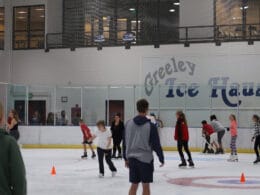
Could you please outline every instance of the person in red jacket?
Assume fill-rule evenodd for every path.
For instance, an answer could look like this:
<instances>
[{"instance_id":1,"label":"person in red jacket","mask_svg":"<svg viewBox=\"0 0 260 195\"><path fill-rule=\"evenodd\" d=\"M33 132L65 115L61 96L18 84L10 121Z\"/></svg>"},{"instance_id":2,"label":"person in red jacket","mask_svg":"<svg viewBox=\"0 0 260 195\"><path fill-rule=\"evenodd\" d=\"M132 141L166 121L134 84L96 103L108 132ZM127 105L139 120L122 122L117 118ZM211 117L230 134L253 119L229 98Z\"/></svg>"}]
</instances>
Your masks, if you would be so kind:
<instances>
[{"instance_id":1,"label":"person in red jacket","mask_svg":"<svg viewBox=\"0 0 260 195\"><path fill-rule=\"evenodd\" d=\"M183 147L188 156L188 160L189 164L190 167L194 167L194 165L191 154L189 148L188 143L189 139L189 135L187 122L185 114L184 115L183 111L177 111L176 113L177 123L176 121L175 133L174 137L177 142L177 146L180 157L182 162L179 165L180 168L184 167L188 166L187 165L183 152Z\"/></svg>"},{"instance_id":2,"label":"person in red jacket","mask_svg":"<svg viewBox=\"0 0 260 195\"><path fill-rule=\"evenodd\" d=\"M92 136L93 137L91 133L89 128L88 127L84 122L83 119L80 119L79 123L83 136L83 143L82 141L84 152L83 156L80 157L82 158L86 158L88 157L87 152L87 147L86 145L88 144L92 152L92 158L95 158L96 156L95 152L92 146L93 142L91 140Z\"/></svg>"},{"instance_id":3,"label":"person in red jacket","mask_svg":"<svg viewBox=\"0 0 260 195\"><path fill-rule=\"evenodd\" d=\"M214 153L214 149L211 147L216 147L214 148L219 149L219 146L216 141L216 136L217 136L213 128L210 124L208 124L206 120L204 120L200 123L202 123L202 135L205 139L206 140L205 147L203 153L210 153L210 154Z\"/></svg>"}]
</instances>

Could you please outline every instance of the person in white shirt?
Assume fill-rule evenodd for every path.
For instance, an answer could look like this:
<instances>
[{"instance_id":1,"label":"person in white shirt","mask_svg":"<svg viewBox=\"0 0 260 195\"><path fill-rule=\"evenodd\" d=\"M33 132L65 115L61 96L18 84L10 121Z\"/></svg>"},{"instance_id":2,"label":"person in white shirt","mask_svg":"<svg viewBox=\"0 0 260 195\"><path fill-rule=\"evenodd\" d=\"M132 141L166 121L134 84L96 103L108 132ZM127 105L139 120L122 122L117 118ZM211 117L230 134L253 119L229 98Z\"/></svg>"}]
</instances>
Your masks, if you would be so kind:
<instances>
[{"instance_id":1,"label":"person in white shirt","mask_svg":"<svg viewBox=\"0 0 260 195\"><path fill-rule=\"evenodd\" d=\"M98 138L97 149L99 165L99 177L102 178L104 177L104 156L106 161L112 173L112 177L116 176L117 170L113 163L111 159L112 155L112 135L111 131L106 129L104 121L98 121L96 125L98 129L96 133L93 135L92 140L93 140L96 138Z\"/></svg>"}]
</instances>

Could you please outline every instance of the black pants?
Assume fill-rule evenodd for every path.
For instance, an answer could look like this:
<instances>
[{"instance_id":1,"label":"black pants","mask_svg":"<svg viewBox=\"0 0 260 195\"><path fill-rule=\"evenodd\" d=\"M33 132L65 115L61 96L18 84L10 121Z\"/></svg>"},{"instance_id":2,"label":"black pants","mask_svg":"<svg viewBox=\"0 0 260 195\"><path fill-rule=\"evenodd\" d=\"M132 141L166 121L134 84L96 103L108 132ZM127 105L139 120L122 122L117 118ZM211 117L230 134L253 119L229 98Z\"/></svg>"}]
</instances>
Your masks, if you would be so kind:
<instances>
[{"instance_id":1,"label":"black pants","mask_svg":"<svg viewBox=\"0 0 260 195\"><path fill-rule=\"evenodd\" d=\"M112 172L116 172L117 170L114 165L111 159L111 155L112 151L110 150L106 150L99 148L97 148L98 157L99 165L99 170L101 174L104 174L104 155L105 157L106 163L108 164L109 168Z\"/></svg>"},{"instance_id":2,"label":"black pants","mask_svg":"<svg viewBox=\"0 0 260 195\"><path fill-rule=\"evenodd\" d=\"M12 130L11 129L10 134L13 138L15 138L16 141L18 141L20 137L20 134L18 130Z\"/></svg>"},{"instance_id":3,"label":"black pants","mask_svg":"<svg viewBox=\"0 0 260 195\"><path fill-rule=\"evenodd\" d=\"M255 152L258 158L260 157L259 155L260 143L260 135L256 137L254 147Z\"/></svg>"},{"instance_id":4,"label":"black pants","mask_svg":"<svg viewBox=\"0 0 260 195\"><path fill-rule=\"evenodd\" d=\"M192 160L191 154L189 149L188 142L189 141L178 141L177 144L178 151L181 159L184 163L185 160L183 152L183 147L188 156L188 160Z\"/></svg>"},{"instance_id":5,"label":"black pants","mask_svg":"<svg viewBox=\"0 0 260 195\"><path fill-rule=\"evenodd\" d=\"M122 138L113 138L113 156L116 156L116 152L118 151L118 155L121 155L121 146Z\"/></svg>"},{"instance_id":6,"label":"black pants","mask_svg":"<svg viewBox=\"0 0 260 195\"><path fill-rule=\"evenodd\" d=\"M209 145L211 140L209 135L205 135L206 142L205 145L204 152L210 151L209 150Z\"/></svg>"}]
</instances>

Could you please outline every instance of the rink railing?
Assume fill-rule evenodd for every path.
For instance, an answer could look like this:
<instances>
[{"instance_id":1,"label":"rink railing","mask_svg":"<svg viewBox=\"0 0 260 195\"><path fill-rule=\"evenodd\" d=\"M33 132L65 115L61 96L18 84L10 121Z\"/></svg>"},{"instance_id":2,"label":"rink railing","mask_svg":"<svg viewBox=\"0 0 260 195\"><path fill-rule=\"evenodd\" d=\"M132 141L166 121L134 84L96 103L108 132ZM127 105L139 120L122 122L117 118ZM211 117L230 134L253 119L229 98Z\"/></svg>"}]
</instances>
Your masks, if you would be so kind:
<instances>
[{"instance_id":1,"label":"rink railing","mask_svg":"<svg viewBox=\"0 0 260 195\"><path fill-rule=\"evenodd\" d=\"M226 127L230 125L228 118L231 113L236 115L240 128L252 128L252 123L251 118L253 114L260 114L260 100L259 93L260 89L253 89L238 87L237 92L241 96L229 96L230 89L234 89L234 86L219 86L199 85L199 93L195 95L188 92L190 86L188 83L184 85L167 86L163 85L154 86L153 93L147 96L147 86L139 85L115 86L82 86L78 85L58 86L32 86L0 83L0 101L4 104L6 118L10 109L15 109L18 111L22 125L53 126L60 126L64 125L69 126L77 125L78 118L82 118L86 121L88 125L95 125L96 121L101 119L106 121L107 125L111 123L114 113L110 111L113 101L123 102L123 119L127 120L133 117L136 113L135 105L137 100L141 98L146 98L150 103L150 113L154 113L162 122L164 127L173 127L175 122L175 112L180 109L184 110L187 116L190 127L201 127L201 120L209 120L210 114L216 114L219 119ZM32 121L36 110L39 115L39 122ZM64 110L66 124L62 124L61 114ZM212 96L212 90L217 87L217 97ZM226 89L227 98L222 96L221 89ZM48 122L48 114L53 114L53 118ZM233 107L227 104L232 102L232 105L238 105Z\"/></svg>"}]
</instances>

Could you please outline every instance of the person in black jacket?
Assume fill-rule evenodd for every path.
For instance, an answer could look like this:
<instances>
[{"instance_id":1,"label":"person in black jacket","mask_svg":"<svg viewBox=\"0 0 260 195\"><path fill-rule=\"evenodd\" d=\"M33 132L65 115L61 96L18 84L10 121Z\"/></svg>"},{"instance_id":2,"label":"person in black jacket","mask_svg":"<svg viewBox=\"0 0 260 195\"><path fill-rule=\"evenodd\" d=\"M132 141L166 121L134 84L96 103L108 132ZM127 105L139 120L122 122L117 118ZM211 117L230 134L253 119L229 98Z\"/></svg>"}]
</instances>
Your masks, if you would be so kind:
<instances>
[{"instance_id":1,"label":"person in black jacket","mask_svg":"<svg viewBox=\"0 0 260 195\"><path fill-rule=\"evenodd\" d=\"M112 158L122 158L121 145L122 140L123 136L124 128L124 124L121 119L121 114L119 113L117 113L114 118L114 121L112 122L111 129L113 141L113 153ZM116 156L117 150L118 152L118 156Z\"/></svg>"}]
</instances>

